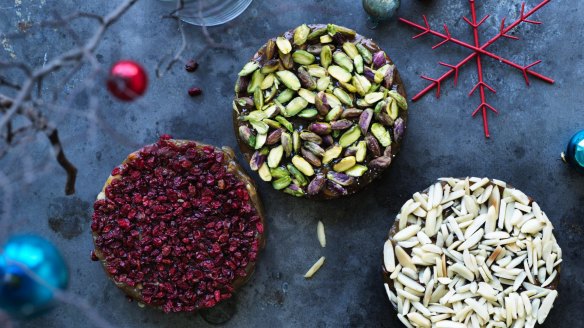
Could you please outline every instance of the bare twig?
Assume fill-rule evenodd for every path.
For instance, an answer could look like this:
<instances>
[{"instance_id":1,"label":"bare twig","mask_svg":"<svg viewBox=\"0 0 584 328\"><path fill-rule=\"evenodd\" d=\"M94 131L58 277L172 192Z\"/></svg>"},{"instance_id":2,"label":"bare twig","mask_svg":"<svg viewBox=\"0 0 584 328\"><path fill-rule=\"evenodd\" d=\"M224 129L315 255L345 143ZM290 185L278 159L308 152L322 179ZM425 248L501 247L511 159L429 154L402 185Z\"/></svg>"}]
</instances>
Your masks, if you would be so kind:
<instances>
[{"instance_id":1,"label":"bare twig","mask_svg":"<svg viewBox=\"0 0 584 328\"><path fill-rule=\"evenodd\" d=\"M52 103L56 103L59 97L59 93L62 89L79 71L88 62L95 71L99 71L100 67L95 57L95 52L109 27L113 24L135 4L138 0L125 0L112 11L104 16L91 13L79 12L63 16L54 12L53 20L41 22L38 26L55 27L62 27L75 41L78 45L77 47L65 52L39 67L33 68L22 62L0 62L0 68L14 68L23 72L25 76L21 82L16 82L0 76L0 85L16 90L14 97L0 93L0 135L4 135L8 145L0 149L0 159L7 153L9 146L14 145L13 140L17 135L34 132L29 128L23 128L13 131L12 122L17 116L22 117L29 121L33 129L46 135L51 145L58 162L67 173L66 194L71 194L75 192L75 184L77 169L66 157L57 128L44 113L48 105L41 100L42 94L42 82L45 77L64 68L68 69L61 81L56 86L52 93ZM70 21L80 18L86 18L96 21L99 25L91 36L84 43L70 26ZM38 91L33 94L34 89Z\"/></svg>"}]
</instances>

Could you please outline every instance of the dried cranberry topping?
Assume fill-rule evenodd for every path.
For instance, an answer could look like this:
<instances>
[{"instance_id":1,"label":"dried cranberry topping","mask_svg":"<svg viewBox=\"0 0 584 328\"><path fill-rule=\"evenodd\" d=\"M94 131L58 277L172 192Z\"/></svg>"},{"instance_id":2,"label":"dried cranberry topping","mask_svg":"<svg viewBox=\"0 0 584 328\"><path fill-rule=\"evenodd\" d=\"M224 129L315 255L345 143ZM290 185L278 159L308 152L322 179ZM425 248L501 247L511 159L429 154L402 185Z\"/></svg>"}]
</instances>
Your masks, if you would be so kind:
<instances>
[{"instance_id":1,"label":"dried cranberry topping","mask_svg":"<svg viewBox=\"0 0 584 328\"><path fill-rule=\"evenodd\" d=\"M115 281L139 289L143 302L161 308L166 312L180 312L212 307L233 295L235 281L247 275L246 267L257 259L259 240L264 228L257 210L251 200L244 181L227 169L223 152L211 146L198 146L195 142L177 143L167 135L162 135L157 143L145 147L135 153L130 161L112 171L120 178L112 180L105 190L106 199L97 200L94 205L94 213L91 227L96 236L95 245L105 261L105 268Z\"/></svg>"}]
</instances>

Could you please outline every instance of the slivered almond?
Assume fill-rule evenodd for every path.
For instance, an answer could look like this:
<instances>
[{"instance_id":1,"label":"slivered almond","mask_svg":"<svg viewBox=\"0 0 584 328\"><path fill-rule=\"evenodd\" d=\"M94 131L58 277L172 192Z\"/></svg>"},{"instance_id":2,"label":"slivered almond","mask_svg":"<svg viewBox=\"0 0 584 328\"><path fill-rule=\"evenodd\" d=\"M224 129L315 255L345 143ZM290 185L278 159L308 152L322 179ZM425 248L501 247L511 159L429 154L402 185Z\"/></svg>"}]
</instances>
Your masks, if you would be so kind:
<instances>
[{"instance_id":1,"label":"slivered almond","mask_svg":"<svg viewBox=\"0 0 584 328\"><path fill-rule=\"evenodd\" d=\"M487 321L489 320L489 316L488 311L486 307L480 304L475 300L471 298L468 298L463 301L467 304L472 308L474 312L478 314L483 320Z\"/></svg>"},{"instance_id":2,"label":"slivered almond","mask_svg":"<svg viewBox=\"0 0 584 328\"><path fill-rule=\"evenodd\" d=\"M491 195L493 189L493 185L488 185L477 200L478 205L479 204L485 204Z\"/></svg>"},{"instance_id":3,"label":"slivered almond","mask_svg":"<svg viewBox=\"0 0 584 328\"><path fill-rule=\"evenodd\" d=\"M324 227L324 223L323 225L322 221L319 221L317 225L317 236L319 241L321 245L321 247L326 247L326 237Z\"/></svg>"},{"instance_id":4,"label":"slivered almond","mask_svg":"<svg viewBox=\"0 0 584 328\"><path fill-rule=\"evenodd\" d=\"M409 268L417 272L418 271L416 267L412 261L412 258L407 254L403 248L398 245L396 245L394 251L395 249L395 254L397 258L399 263L405 268Z\"/></svg>"},{"instance_id":5,"label":"slivered almond","mask_svg":"<svg viewBox=\"0 0 584 328\"><path fill-rule=\"evenodd\" d=\"M497 212L495 206L490 206L486 217L485 228L485 233L490 233L494 232L497 226Z\"/></svg>"},{"instance_id":6,"label":"slivered almond","mask_svg":"<svg viewBox=\"0 0 584 328\"><path fill-rule=\"evenodd\" d=\"M484 178L479 181L475 183L471 186L470 187L470 191L474 191L484 186L489 183L489 179L488 178Z\"/></svg>"},{"instance_id":7,"label":"slivered almond","mask_svg":"<svg viewBox=\"0 0 584 328\"><path fill-rule=\"evenodd\" d=\"M430 210L430 208L428 203L424 197L418 192L417 192L413 195L413 199L417 202L420 203L420 207L426 211Z\"/></svg>"},{"instance_id":8,"label":"slivered almond","mask_svg":"<svg viewBox=\"0 0 584 328\"><path fill-rule=\"evenodd\" d=\"M418 231L422 228L418 225L410 225L396 233L393 237L394 240L399 241L403 241L407 240L416 235Z\"/></svg>"},{"instance_id":9,"label":"slivered almond","mask_svg":"<svg viewBox=\"0 0 584 328\"><path fill-rule=\"evenodd\" d=\"M542 302L541 305L538 310L537 316L537 320L539 324L543 324L549 313L558 294L558 293L555 289L548 294Z\"/></svg>"},{"instance_id":10,"label":"slivered almond","mask_svg":"<svg viewBox=\"0 0 584 328\"><path fill-rule=\"evenodd\" d=\"M474 278L474 274L467 268L463 265L459 263L456 263L448 267L448 271L451 271L458 274L464 278L469 281L472 281Z\"/></svg>"},{"instance_id":11,"label":"slivered almond","mask_svg":"<svg viewBox=\"0 0 584 328\"><path fill-rule=\"evenodd\" d=\"M392 273L395 269L395 264L394 249L391 240L388 239L385 243L383 252L384 258L384 264L386 271Z\"/></svg>"},{"instance_id":12,"label":"slivered almond","mask_svg":"<svg viewBox=\"0 0 584 328\"><path fill-rule=\"evenodd\" d=\"M407 318L418 327L429 328L431 327L431 321L422 315L416 312L412 312L407 314Z\"/></svg>"},{"instance_id":13,"label":"slivered almond","mask_svg":"<svg viewBox=\"0 0 584 328\"><path fill-rule=\"evenodd\" d=\"M521 227L521 232L523 233L534 234L540 232L544 227L546 225L539 220L537 219L531 219L524 223Z\"/></svg>"},{"instance_id":14,"label":"slivered almond","mask_svg":"<svg viewBox=\"0 0 584 328\"><path fill-rule=\"evenodd\" d=\"M516 189L513 189L511 192L511 197L517 201L518 202L524 205L529 205L529 198L522 192Z\"/></svg>"},{"instance_id":15,"label":"slivered almond","mask_svg":"<svg viewBox=\"0 0 584 328\"><path fill-rule=\"evenodd\" d=\"M325 258L323 255L318 261L314 263L310 269L309 269L303 277L307 279L310 278L321 268L324 263L325 259Z\"/></svg>"},{"instance_id":16,"label":"slivered almond","mask_svg":"<svg viewBox=\"0 0 584 328\"><path fill-rule=\"evenodd\" d=\"M395 271L386 273L392 280L396 301L391 303L398 307L400 319L408 327L516 327L533 327L541 315L546 317L545 310L553 304L552 291L545 287L554 282L558 274L557 267L561 262L561 249L553 235L553 226L537 203L530 203L529 198L516 189L507 188L504 182L496 183L487 179L475 178L458 179L446 178L434 184L425 193L417 193L403 206L396 220L404 225L391 237L395 242L392 248ZM546 298L551 305L542 303ZM390 301L394 298L388 293ZM384 267L386 254L384 250Z\"/></svg>"},{"instance_id":17,"label":"slivered almond","mask_svg":"<svg viewBox=\"0 0 584 328\"><path fill-rule=\"evenodd\" d=\"M437 213L436 209L431 209L427 214L424 231L427 236L432 237L435 235L436 223Z\"/></svg>"},{"instance_id":18,"label":"slivered almond","mask_svg":"<svg viewBox=\"0 0 584 328\"><path fill-rule=\"evenodd\" d=\"M472 248L474 246L479 243L482 238L484 234L484 230L482 228L466 239L457 249L459 251Z\"/></svg>"},{"instance_id":19,"label":"slivered almond","mask_svg":"<svg viewBox=\"0 0 584 328\"><path fill-rule=\"evenodd\" d=\"M500 246L497 246L497 247L489 257L486 262L487 265L489 266L496 260L503 250L504 249Z\"/></svg>"}]
</instances>

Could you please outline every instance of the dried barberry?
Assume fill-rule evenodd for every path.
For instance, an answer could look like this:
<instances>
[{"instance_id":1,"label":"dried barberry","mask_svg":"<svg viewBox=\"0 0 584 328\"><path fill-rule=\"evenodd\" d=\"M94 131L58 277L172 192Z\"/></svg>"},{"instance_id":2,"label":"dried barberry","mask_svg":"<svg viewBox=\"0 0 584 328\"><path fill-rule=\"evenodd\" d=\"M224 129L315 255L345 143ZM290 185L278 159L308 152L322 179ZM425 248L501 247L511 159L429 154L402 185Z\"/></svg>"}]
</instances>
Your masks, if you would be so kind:
<instances>
[{"instance_id":1,"label":"dried barberry","mask_svg":"<svg viewBox=\"0 0 584 328\"><path fill-rule=\"evenodd\" d=\"M115 282L131 287L142 285L142 302L161 308L166 312L192 311L213 306L232 295L234 280L247 276L247 265L256 261L259 242L258 238L263 232L263 224L245 186L238 176L228 171L222 151L208 146L199 146L192 142L182 143L174 142L169 135L162 135L157 143L143 148L132 155L129 161L113 170L111 174L117 176L104 191L106 199L97 200L94 205L94 212L91 228L95 235L95 244L106 263L106 270ZM93 251L91 259L98 259Z\"/></svg>"}]
</instances>

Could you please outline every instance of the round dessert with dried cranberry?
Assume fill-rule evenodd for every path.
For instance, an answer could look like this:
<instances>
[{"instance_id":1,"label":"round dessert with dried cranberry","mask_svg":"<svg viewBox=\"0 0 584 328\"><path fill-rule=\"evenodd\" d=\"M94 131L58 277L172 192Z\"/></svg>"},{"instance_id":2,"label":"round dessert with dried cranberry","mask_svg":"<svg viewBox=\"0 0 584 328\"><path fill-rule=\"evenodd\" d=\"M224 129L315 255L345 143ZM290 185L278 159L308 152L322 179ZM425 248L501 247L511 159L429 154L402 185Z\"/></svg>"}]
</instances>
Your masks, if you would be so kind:
<instances>
[{"instance_id":1,"label":"round dessert with dried cranberry","mask_svg":"<svg viewBox=\"0 0 584 328\"><path fill-rule=\"evenodd\" d=\"M559 282L562 251L553 233L552 223L536 202L519 190L502 181L485 178L443 178L424 191L415 193L402 207L394 222L383 250L383 273L386 291L390 301L398 312L397 317L408 327L464 328L469 327L533 327L544 323L558 295L557 289Z\"/></svg>"},{"instance_id":2,"label":"round dessert with dried cranberry","mask_svg":"<svg viewBox=\"0 0 584 328\"><path fill-rule=\"evenodd\" d=\"M252 170L257 171L262 180L271 182L274 188L295 196L330 199L354 193L368 184L389 166L399 150L407 119L407 104L405 90L395 65L376 43L347 28L335 25L304 24L268 41L241 70L235 87L236 97L233 103L234 126L240 147Z\"/></svg>"},{"instance_id":3,"label":"round dessert with dried cranberry","mask_svg":"<svg viewBox=\"0 0 584 328\"><path fill-rule=\"evenodd\" d=\"M113 170L95 204L91 227L95 246L93 258L102 262L108 276L130 297L138 302L158 308L166 312L188 312L211 307L228 298L248 280L254 269L258 254L264 243L264 219L261 204L252 181L235 161L233 151L228 148L220 149L193 141L175 140L165 134L158 142L133 153L118 167Z\"/></svg>"}]
</instances>

